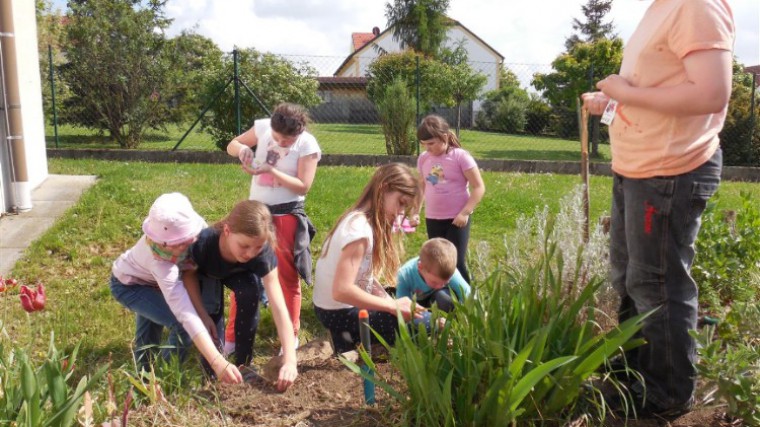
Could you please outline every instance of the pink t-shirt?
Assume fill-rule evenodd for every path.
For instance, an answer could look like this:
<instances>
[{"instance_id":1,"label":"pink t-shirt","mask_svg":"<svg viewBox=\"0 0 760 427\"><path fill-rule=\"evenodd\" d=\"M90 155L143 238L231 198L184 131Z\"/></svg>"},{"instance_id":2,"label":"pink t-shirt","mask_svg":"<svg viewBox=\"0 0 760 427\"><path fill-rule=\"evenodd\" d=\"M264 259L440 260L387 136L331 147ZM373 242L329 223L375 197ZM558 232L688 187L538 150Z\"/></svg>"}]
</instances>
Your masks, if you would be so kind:
<instances>
[{"instance_id":1,"label":"pink t-shirt","mask_svg":"<svg viewBox=\"0 0 760 427\"><path fill-rule=\"evenodd\" d=\"M682 59L691 52L713 49L732 51L734 40L734 24L731 10L726 0L657 0L652 3L625 47L620 75L636 87L663 87L679 85L687 78ZM695 169L709 159L719 147L718 134L724 125L727 109L715 114L688 116L673 116L637 107L620 104L610 130L612 161L612 169L618 174L632 178L644 178L679 175Z\"/></svg>"},{"instance_id":2,"label":"pink t-shirt","mask_svg":"<svg viewBox=\"0 0 760 427\"><path fill-rule=\"evenodd\" d=\"M468 152L460 148L454 148L439 156L434 156L425 151L419 157L417 163L418 170L425 181L425 217L432 219L454 219L466 203L469 197L468 182L463 172L478 166L475 161Z\"/></svg>"}]
</instances>

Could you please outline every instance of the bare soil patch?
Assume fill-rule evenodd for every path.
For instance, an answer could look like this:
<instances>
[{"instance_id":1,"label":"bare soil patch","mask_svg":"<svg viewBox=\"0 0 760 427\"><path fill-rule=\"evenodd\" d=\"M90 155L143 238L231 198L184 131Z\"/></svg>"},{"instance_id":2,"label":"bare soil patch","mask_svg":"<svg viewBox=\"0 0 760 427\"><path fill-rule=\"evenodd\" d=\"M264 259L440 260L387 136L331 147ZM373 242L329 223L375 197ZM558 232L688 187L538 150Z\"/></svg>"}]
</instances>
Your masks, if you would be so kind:
<instances>
[{"instance_id":1,"label":"bare soil patch","mask_svg":"<svg viewBox=\"0 0 760 427\"><path fill-rule=\"evenodd\" d=\"M312 341L298 349L299 377L292 387L284 393L278 393L273 385L279 361L275 358L257 370L245 370L246 383L240 385L228 386L210 385L207 391L209 400L214 402L212 413L201 408L188 408L183 412L181 425L258 426L334 427L355 426L369 427L402 425L392 397L379 388L376 389L376 406L367 406L364 401L362 378L351 371L332 354L332 350L328 341ZM603 424L607 427L734 427L742 425L727 423L720 408L699 408L672 421L651 419L637 420L609 419ZM398 375L393 372L389 363L378 363L378 374L390 379L400 388L402 383ZM578 420L567 426L578 427L592 426L587 422ZM155 414L149 415L142 411L142 422L149 418L156 420ZM175 413L174 422L178 421Z\"/></svg>"}]
</instances>

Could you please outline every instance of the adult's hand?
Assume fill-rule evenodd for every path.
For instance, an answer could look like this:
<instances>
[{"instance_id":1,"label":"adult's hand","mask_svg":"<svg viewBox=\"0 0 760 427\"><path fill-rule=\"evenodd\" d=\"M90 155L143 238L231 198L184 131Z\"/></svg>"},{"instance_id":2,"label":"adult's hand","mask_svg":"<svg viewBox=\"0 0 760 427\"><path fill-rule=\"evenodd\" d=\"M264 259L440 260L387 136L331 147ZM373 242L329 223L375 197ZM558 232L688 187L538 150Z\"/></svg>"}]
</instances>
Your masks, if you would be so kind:
<instances>
[{"instance_id":1,"label":"adult's hand","mask_svg":"<svg viewBox=\"0 0 760 427\"><path fill-rule=\"evenodd\" d=\"M597 83L596 87L608 97L619 101L625 98L625 91L632 86L624 77L616 74L611 74Z\"/></svg>"},{"instance_id":2,"label":"adult's hand","mask_svg":"<svg viewBox=\"0 0 760 427\"><path fill-rule=\"evenodd\" d=\"M602 115L610 99L611 98L600 91L598 92L592 92L584 93L581 97L583 101L583 108L587 110L591 115Z\"/></svg>"}]
</instances>

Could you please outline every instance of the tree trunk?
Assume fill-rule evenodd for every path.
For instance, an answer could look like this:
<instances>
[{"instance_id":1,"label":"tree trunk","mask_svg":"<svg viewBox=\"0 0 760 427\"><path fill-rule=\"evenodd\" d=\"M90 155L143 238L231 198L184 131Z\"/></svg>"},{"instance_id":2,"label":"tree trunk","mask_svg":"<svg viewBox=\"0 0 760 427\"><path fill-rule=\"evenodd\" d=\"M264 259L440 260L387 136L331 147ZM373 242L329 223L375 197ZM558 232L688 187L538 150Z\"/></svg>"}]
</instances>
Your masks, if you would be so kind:
<instances>
[{"instance_id":1,"label":"tree trunk","mask_svg":"<svg viewBox=\"0 0 760 427\"><path fill-rule=\"evenodd\" d=\"M457 115L456 130L456 134L457 138L459 138L461 126L461 102L457 102Z\"/></svg>"}]
</instances>

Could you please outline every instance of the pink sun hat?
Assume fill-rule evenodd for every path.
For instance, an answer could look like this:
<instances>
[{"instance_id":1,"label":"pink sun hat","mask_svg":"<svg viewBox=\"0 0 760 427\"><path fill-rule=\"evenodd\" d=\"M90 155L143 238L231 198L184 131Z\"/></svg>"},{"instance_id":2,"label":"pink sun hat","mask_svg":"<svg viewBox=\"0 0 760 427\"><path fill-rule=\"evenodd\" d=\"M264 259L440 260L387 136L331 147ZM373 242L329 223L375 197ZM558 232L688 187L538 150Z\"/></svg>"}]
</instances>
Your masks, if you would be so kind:
<instances>
[{"instance_id":1,"label":"pink sun hat","mask_svg":"<svg viewBox=\"0 0 760 427\"><path fill-rule=\"evenodd\" d=\"M155 243L167 245L174 245L188 241L197 236L206 225L205 220L195 212L189 199L181 193L175 192L161 195L155 201L150 209L148 217L144 220L142 228L145 234Z\"/></svg>"}]
</instances>

